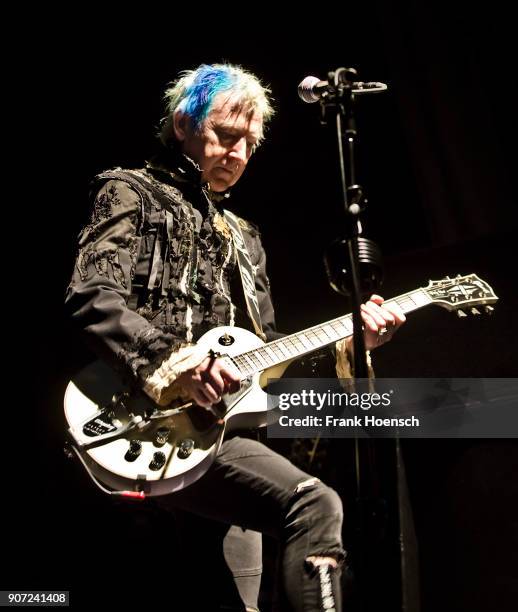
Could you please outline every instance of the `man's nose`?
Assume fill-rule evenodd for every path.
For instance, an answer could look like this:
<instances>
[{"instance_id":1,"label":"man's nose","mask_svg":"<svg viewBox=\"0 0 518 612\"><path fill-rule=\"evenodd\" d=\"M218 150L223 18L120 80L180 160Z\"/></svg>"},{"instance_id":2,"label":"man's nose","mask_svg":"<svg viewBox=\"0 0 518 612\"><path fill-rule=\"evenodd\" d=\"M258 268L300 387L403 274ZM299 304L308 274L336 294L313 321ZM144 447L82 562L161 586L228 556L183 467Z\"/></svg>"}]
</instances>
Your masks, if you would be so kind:
<instances>
[{"instance_id":1,"label":"man's nose","mask_svg":"<svg viewBox=\"0 0 518 612\"><path fill-rule=\"evenodd\" d=\"M247 143L246 138L243 137L236 141L229 152L229 157L234 161L238 161L243 164L246 163L248 158L247 153Z\"/></svg>"}]
</instances>

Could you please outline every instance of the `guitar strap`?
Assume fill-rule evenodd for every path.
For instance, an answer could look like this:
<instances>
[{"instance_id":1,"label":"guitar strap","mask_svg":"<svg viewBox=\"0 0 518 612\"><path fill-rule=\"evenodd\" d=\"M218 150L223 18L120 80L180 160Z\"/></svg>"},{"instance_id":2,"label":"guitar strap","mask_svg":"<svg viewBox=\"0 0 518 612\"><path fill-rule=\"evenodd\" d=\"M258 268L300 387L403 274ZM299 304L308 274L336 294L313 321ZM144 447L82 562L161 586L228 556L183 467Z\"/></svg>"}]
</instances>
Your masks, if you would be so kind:
<instances>
[{"instance_id":1,"label":"guitar strap","mask_svg":"<svg viewBox=\"0 0 518 612\"><path fill-rule=\"evenodd\" d=\"M255 332L261 338L266 341L265 335L262 329L261 320L257 295L255 284L255 278L252 261L244 240L238 218L232 213L225 209L224 216L228 224L232 235L233 243L236 249L239 269L245 298L248 314L253 324Z\"/></svg>"}]
</instances>

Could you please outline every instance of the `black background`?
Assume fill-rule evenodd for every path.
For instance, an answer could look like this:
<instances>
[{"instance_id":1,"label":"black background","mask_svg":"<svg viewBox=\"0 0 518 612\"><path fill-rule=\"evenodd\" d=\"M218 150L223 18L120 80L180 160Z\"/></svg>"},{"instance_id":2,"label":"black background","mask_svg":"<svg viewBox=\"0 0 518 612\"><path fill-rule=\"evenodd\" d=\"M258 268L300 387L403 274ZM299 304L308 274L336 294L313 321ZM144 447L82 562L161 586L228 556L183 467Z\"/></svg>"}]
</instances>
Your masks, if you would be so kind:
<instances>
[{"instance_id":1,"label":"black background","mask_svg":"<svg viewBox=\"0 0 518 612\"><path fill-rule=\"evenodd\" d=\"M388 298L445 276L475 272L490 283L500 298L493 316L462 320L436 307L414 313L394 341L374 354L377 376L516 376L516 191L515 187L516 105L516 60L509 15L496 2L483 10L458 4L423 6L401 1L334 8L323 6L300 10L281 22L273 7L257 7L246 16L239 7L222 7L217 15L191 9L132 11L112 17L89 8L70 15L47 10L22 21L18 42L13 48L23 116L16 126L19 149L13 157L20 175L11 203L17 220L9 225L16 282L9 289L7 300L20 353L13 360L12 374L22 373L14 391L22 398L22 432L9 437L15 447L6 470L16 478L4 505L11 511L6 524L8 571L3 588L71 588L75 601L93 598L98 584L111 584L112 600L144 590L150 602L159 601L151 580L175 559L176 551L162 544L157 527L146 524L150 540L135 535L134 523L117 522L111 506L62 455L62 397L66 383L86 358L62 323L62 299L73 265L76 235L88 216L88 180L97 172L111 166L136 167L153 152L163 90L180 70L223 60L241 64L271 85L277 111L266 139L231 198L236 211L261 226L280 331L292 332L337 315L350 307L329 288L322 262L323 249L341 233L342 221L334 133L319 126L318 105L307 106L297 98L297 84L310 73L325 79L328 71L344 65L356 67L360 79L387 82L388 92L357 99L359 178L370 200L363 222L365 235L379 244L385 256L385 281L380 293ZM516 599L517 549L517 448L514 440L422 440L403 443L420 553L423 610L508 609ZM27 391L36 391L36 401L27 404ZM19 442L31 438L30 454Z\"/></svg>"}]
</instances>

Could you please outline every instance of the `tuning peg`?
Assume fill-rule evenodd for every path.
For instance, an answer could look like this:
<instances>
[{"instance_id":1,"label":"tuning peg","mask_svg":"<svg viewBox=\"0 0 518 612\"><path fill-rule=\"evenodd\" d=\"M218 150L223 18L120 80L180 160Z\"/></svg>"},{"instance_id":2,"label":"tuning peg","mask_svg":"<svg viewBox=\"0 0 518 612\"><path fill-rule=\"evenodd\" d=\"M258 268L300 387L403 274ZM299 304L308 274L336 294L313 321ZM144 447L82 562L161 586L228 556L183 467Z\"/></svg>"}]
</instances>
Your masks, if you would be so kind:
<instances>
[{"instance_id":1,"label":"tuning peg","mask_svg":"<svg viewBox=\"0 0 518 612\"><path fill-rule=\"evenodd\" d=\"M457 312L457 316L460 318L467 317L467 314L463 311L460 309L458 309Z\"/></svg>"},{"instance_id":2,"label":"tuning peg","mask_svg":"<svg viewBox=\"0 0 518 612\"><path fill-rule=\"evenodd\" d=\"M480 311L473 307L472 309L471 307L471 313L474 315L479 315L481 314Z\"/></svg>"},{"instance_id":3,"label":"tuning peg","mask_svg":"<svg viewBox=\"0 0 518 612\"><path fill-rule=\"evenodd\" d=\"M487 314L491 315L493 313L494 309L492 306L486 305L484 308Z\"/></svg>"}]
</instances>

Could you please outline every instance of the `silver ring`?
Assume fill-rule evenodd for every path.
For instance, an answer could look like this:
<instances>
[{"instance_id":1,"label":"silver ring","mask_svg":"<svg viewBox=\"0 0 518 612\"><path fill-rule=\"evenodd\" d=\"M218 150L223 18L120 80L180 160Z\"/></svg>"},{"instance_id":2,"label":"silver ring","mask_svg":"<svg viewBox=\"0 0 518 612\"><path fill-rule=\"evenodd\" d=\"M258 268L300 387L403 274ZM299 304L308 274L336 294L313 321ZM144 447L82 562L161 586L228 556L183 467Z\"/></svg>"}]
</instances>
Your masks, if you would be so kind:
<instances>
[{"instance_id":1,"label":"silver ring","mask_svg":"<svg viewBox=\"0 0 518 612\"><path fill-rule=\"evenodd\" d=\"M386 327L383 327L378 330L378 336L381 337L387 333L388 333L388 331Z\"/></svg>"}]
</instances>

